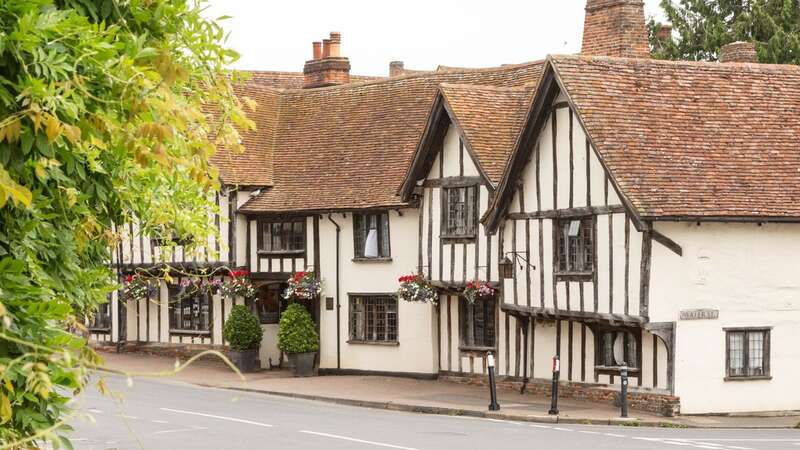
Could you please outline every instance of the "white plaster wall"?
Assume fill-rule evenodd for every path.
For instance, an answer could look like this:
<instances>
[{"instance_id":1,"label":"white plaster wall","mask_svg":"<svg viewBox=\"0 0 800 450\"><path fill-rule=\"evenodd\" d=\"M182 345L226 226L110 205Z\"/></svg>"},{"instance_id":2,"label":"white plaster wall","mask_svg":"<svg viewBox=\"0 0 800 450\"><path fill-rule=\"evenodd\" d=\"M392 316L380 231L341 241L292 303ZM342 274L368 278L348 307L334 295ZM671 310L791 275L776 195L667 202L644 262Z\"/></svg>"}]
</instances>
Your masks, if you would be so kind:
<instances>
[{"instance_id":1,"label":"white plaster wall","mask_svg":"<svg viewBox=\"0 0 800 450\"><path fill-rule=\"evenodd\" d=\"M703 223L700 227L693 223L656 223L654 228L683 246L683 257L679 257L658 243L653 242L653 257L651 269L650 310L651 321L676 321L676 395L681 397L682 413L734 412L800 409L800 393L795 386L800 370L800 348L797 344L797 334L800 329L800 283L797 256L800 251L800 224L741 224ZM725 327L752 327L771 326L771 380L725 382ZM696 308L719 309L718 320L679 321L679 310Z\"/></svg>"},{"instance_id":2,"label":"white plaster wall","mask_svg":"<svg viewBox=\"0 0 800 450\"><path fill-rule=\"evenodd\" d=\"M340 245L340 287L339 291L341 368L348 369L422 373L436 373L436 333L434 309L430 304L421 304L398 301L398 346L360 344L348 344L349 332L349 294L360 294L369 293L394 295L397 289L399 276L416 272L418 253L418 211L414 209L403 209L401 217L397 211L389 211L390 242L392 260L388 262L354 262L352 214L333 214L332 218L341 226ZM320 222L320 255L323 284L320 331L321 337L321 355L320 368L336 368L336 310L325 310L325 297L336 297L335 262L336 231L332 223L325 216Z\"/></svg>"}]
</instances>

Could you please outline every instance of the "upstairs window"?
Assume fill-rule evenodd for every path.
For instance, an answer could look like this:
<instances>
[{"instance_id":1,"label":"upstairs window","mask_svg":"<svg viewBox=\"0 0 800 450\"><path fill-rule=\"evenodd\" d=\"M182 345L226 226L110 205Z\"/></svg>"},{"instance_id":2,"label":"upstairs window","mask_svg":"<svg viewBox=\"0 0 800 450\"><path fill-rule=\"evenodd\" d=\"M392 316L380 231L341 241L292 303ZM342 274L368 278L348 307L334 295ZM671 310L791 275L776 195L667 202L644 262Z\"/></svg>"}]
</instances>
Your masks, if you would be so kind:
<instances>
[{"instance_id":1,"label":"upstairs window","mask_svg":"<svg viewBox=\"0 0 800 450\"><path fill-rule=\"evenodd\" d=\"M579 218L561 219L556 222L558 227L557 232L558 272L567 274L590 275L594 269L593 261L595 252L594 237L594 217Z\"/></svg>"},{"instance_id":2,"label":"upstairs window","mask_svg":"<svg viewBox=\"0 0 800 450\"><path fill-rule=\"evenodd\" d=\"M302 253L305 251L306 239L306 227L305 219L298 219L289 221L263 221L259 222L258 247L260 252L273 254L288 253Z\"/></svg>"},{"instance_id":3,"label":"upstairs window","mask_svg":"<svg viewBox=\"0 0 800 450\"><path fill-rule=\"evenodd\" d=\"M444 202L445 209L442 215L444 233L443 238L475 238L476 234L478 218L477 195L477 186L443 188Z\"/></svg>"},{"instance_id":4,"label":"upstairs window","mask_svg":"<svg viewBox=\"0 0 800 450\"><path fill-rule=\"evenodd\" d=\"M388 212L379 212L377 213L354 214L353 218L354 222L354 254L356 259L374 259L389 258L391 255L390 251L389 228L389 216Z\"/></svg>"},{"instance_id":5,"label":"upstairs window","mask_svg":"<svg viewBox=\"0 0 800 450\"><path fill-rule=\"evenodd\" d=\"M769 348L770 330L755 328L751 329L726 329L726 364L727 374L726 379L760 379L769 378L770 354Z\"/></svg>"}]
</instances>

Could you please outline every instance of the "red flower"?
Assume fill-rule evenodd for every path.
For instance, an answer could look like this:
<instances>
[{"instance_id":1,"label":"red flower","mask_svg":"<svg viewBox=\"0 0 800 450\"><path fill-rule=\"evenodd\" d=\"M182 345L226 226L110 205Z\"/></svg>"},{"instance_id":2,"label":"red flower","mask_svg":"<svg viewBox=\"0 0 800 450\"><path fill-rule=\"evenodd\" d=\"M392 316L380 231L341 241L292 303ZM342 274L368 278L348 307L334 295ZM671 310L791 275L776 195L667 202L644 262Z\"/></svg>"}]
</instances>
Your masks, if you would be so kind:
<instances>
[{"instance_id":1,"label":"red flower","mask_svg":"<svg viewBox=\"0 0 800 450\"><path fill-rule=\"evenodd\" d=\"M125 282L130 283L133 281L134 277L133 275L127 275L125 278Z\"/></svg>"}]
</instances>

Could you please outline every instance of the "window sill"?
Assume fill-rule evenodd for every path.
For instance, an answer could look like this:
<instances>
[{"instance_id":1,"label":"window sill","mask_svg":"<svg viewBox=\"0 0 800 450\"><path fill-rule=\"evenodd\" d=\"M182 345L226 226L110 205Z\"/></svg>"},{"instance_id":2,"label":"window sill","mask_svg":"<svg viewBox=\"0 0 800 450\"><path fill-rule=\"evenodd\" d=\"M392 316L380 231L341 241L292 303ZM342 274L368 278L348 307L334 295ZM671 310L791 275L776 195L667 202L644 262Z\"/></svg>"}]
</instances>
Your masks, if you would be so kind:
<instances>
[{"instance_id":1,"label":"window sill","mask_svg":"<svg viewBox=\"0 0 800 450\"><path fill-rule=\"evenodd\" d=\"M605 374L617 374L621 373L621 366L606 366L598 365L594 367L598 373ZM627 367L628 374L637 374L640 372L640 368L631 367Z\"/></svg>"},{"instance_id":2,"label":"window sill","mask_svg":"<svg viewBox=\"0 0 800 450\"><path fill-rule=\"evenodd\" d=\"M109 327L89 327L88 330L93 333L109 333L111 332L111 328Z\"/></svg>"},{"instance_id":3,"label":"window sill","mask_svg":"<svg viewBox=\"0 0 800 450\"><path fill-rule=\"evenodd\" d=\"M171 334L178 335L182 335L205 336L211 336L211 330L206 331L194 330L188 330L170 329L169 332Z\"/></svg>"},{"instance_id":4,"label":"window sill","mask_svg":"<svg viewBox=\"0 0 800 450\"><path fill-rule=\"evenodd\" d=\"M562 281L591 281L594 276L594 272L573 272L569 271L567 272L556 272L555 275L556 279Z\"/></svg>"},{"instance_id":5,"label":"window sill","mask_svg":"<svg viewBox=\"0 0 800 450\"><path fill-rule=\"evenodd\" d=\"M363 262L370 263L370 262L379 263L391 262L392 261L392 257L355 257L350 261L359 263Z\"/></svg>"},{"instance_id":6,"label":"window sill","mask_svg":"<svg viewBox=\"0 0 800 450\"><path fill-rule=\"evenodd\" d=\"M345 343L352 345L366 345L387 346L394 347L399 346L399 341L375 341L353 340L349 340Z\"/></svg>"},{"instance_id":7,"label":"window sill","mask_svg":"<svg viewBox=\"0 0 800 450\"><path fill-rule=\"evenodd\" d=\"M305 254L305 250L300 250L278 251L272 251L258 250L257 253L258 256L273 256L277 257L286 256L302 256Z\"/></svg>"},{"instance_id":8,"label":"window sill","mask_svg":"<svg viewBox=\"0 0 800 450\"><path fill-rule=\"evenodd\" d=\"M723 381L729 382L748 381L771 380L773 376L767 375L761 376L726 376Z\"/></svg>"},{"instance_id":9,"label":"window sill","mask_svg":"<svg viewBox=\"0 0 800 450\"><path fill-rule=\"evenodd\" d=\"M476 236L455 236L450 235L446 236L440 236L440 240L445 244L453 244L464 243L466 244L470 243L474 243L476 239Z\"/></svg>"},{"instance_id":10,"label":"window sill","mask_svg":"<svg viewBox=\"0 0 800 450\"><path fill-rule=\"evenodd\" d=\"M460 351L473 352L496 352L496 347L471 346L465 346L463 345L458 347Z\"/></svg>"}]
</instances>

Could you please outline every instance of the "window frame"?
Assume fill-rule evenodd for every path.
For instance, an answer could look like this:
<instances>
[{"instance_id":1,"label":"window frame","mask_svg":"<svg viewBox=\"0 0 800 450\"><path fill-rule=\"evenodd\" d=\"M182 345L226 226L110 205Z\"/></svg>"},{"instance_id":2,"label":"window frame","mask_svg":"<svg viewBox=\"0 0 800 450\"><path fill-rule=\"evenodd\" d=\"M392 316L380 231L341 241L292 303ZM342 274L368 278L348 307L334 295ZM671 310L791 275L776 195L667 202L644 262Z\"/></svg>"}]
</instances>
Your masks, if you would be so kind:
<instances>
[{"instance_id":1,"label":"window frame","mask_svg":"<svg viewBox=\"0 0 800 450\"><path fill-rule=\"evenodd\" d=\"M399 346L399 309L400 303L398 297L393 293L348 293L348 344L382 345L389 346ZM354 314L356 308L359 303L358 299L378 299L386 301L392 301L394 304L394 339L388 339L391 335L390 330L390 308L385 307L384 312L385 315L384 320L385 322L383 335L385 339L371 339L367 337L367 332L368 328L366 319L363 322L364 327L363 334L363 338L357 337L356 322ZM367 315L367 310L365 309L363 314Z\"/></svg>"},{"instance_id":2,"label":"window frame","mask_svg":"<svg viewBox=\"0 0 800 450\"><path fill-rule=\"evenodd\" d=\"M191 335L208 336L212 335L214 329L213 296L207 292L203 293L199 292L193 295L180 297L180 295L183 290L178 284L170 284L168 290L168 330L171 335ZM203 297L208 304L208 328L205 330L186 329L174 326L173 320L175 308L184 308L183 303L185 301L192 300ZM180 319L176 321L179 327L183 319L183 314L181 310ZM202 315L203 298L199 303L200 313Z\"/></svg>"},{"instance_id":3,"label":"window frame","mask_svg":"<svg viewBox=\"0 0 800 450\"><path fill-rule=\"evenodd\" d=\"M772 327L735 327L731 328L723 328L725 335L725 381L772 380L770 363L771 353L771 333ZM759 333L763 335L762 346L762 369L763 373L760 375L752 375L747 373L750 368L749 343L748 335ZM735 333L743 333L743 338L742 361L744 374L740 375L732 374L730 357L731 337Z\"/></svg>"},{"instance_id":4,"label":"window frame","mask_svg":"<svg viewBox=\"0 0 800 450\"><path fill-rule=\"evenodd\" d=\"M257 254L262 255L287 255L300 256L305 255L307 248L307 222L306 217L295 217L292 218L261 219L257 220ZM292 223L292 241L295 237L294 224L301 224L302 242L302 249L283 249L277 250L271 249L265 249L264 234L266 224L271 227L276 224L280 224L282 229L288 223ZM271 240L274 241L274 236L271 232Z\"/></svg>"},{"instance_id":5,"label":"window frame","mask_svg":"<svg viewBox=\"0 0 800 450\"><path fill-rule=\"evenodd\" d=\"M441 234L440 238L444 240L473 240L477 238L479 226L479 208L478 199L480 184L475 183L461 186L443 186L439 192L442 197L441 226ZM466 210L464 216L465 223L464 226L464 233L453 232L450 226L451 198L450 192L464 189L464 203ZM470 202L469 195L470 189L472 192L472 201ZM467 227L470 223L470 215L472 219L472 228Z\"/></svg>"},{"instance_id":6,"label":"window frame","mask_svg":"<svg viewBox=\"0 0 800 450\"><path fill-rule=\"evenodd\" d=\"M591 328L594 340L594 364L596 374L605 374L614 375L620 372L618 365L610 365L602 364L604 361L604 353L603 336L610 333L626 333L626 336L634 338L630 342L634 344L633 353L635 356L635 365L631 365L631 362L625 361L630 375L636 377L640 373L642 365L642 339L641 330L627 327L602 326ZM624 351L627 356L630 356L631 350L627 344Z\"/></svg>"},{"instance_id":7,"label":"window frame","mask_svg":"<svg viewBox=\"0 0 800 450\"><path fill-rule=\"evenodd\" d=\"M555 268L555 274L558 279L568 279L576 281L591 281L597 269L595 262L597 257L597 215L583 215L572 217L562 217L555 219L554 248L556 261ZM591 241L590 246L591 258L587 260L592 264L590 269L583 268L576 270L570 266L570 245L571 239L583 238L585 243L586 236L581 234L586 228L587 222L590 232ZM578 231L578 235L574 237L564 236L565 230L573 221L580 221L581 224ZM581 256L585 259L587 245L584 245L576 250L576 259ZM562 249L562 238L566 248ZM562 269L562 260L565 264L565 269Z\"/></svg>"},{"instance_id":8,"label":"window frame","mask_svg":"<svg viewBox=\"0 0 800 450\"><path fill-rule=\"evenodd\" d=\"M390 215L388 210L382 211L358 212L353 212L353 240L354 246L353 261L391 261L391 234ZM379 255L376 257L367 257L363 255L365 242L370 228L363 228L365 231L360 241L356 224L357 216L364 224L372 217L376 217L376 228L378 235L378 251ZM386 221L385 231L381 225L383 223L382 219L385 215ZM385 242L385 249L384 246L384 236L386 237Z\"/></svg>"},{"instance_id":9,"label":"window frame","mask_svg":"<svg viewBox=\"0 0 800 450\"><path fill-rule=\"evenodd\" d=\"M458 299L459 306L458 310L459 318L459 350L464 351L496 351L498 344L498 307L499 303L496 296L489 298L476 299L474 303L470 304L463 296L459 296ZM484 330L483 337L484 341L476 344L474 338L474 333L472 336L468 336L467 320L469 316L473 322L473 331L475 318L474 309L477 305L483 305L490 302L492 303L491 307L483 311L491 311L492 316L490 321L484 321ZM485 324L489 323L491 327L492 342L489 346L485 341L487 333Z\"/></svg>"}]
</instances>

